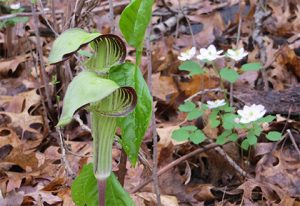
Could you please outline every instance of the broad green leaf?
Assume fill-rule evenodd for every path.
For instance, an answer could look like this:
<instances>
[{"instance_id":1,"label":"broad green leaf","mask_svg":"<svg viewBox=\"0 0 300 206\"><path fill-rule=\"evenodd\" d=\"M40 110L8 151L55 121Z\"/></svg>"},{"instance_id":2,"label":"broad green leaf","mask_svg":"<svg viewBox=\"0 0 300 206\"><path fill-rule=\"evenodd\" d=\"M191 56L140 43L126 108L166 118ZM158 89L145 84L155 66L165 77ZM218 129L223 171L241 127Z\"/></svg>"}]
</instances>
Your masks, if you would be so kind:
<instances>
[{"instance_id":1,"label":"broad green leaf","mask_svg":"<svg viewBox=\"0 0 300 206\"><path fill-rule=\"evenodd\" d=\"M189 138L194 144L198 144L202 143L205 139L205 134L200 130L198 129L192 133Z\"/></svg>"},{"instance_id":2,"label":"broad green leaf","mask_svg":"<svg viewBox=\"0 0 300 206\"><path fill-rule=\"evenodd\" d=\"M234 114L228 113L226 115L225 113L222 117L222 120L224 129L225 129L229 130L234 128L236 124L235 122L235 118L239 117L238 116Z\"/></svg>"},{"instance_id":3,"label":"broad green leaf","mask_svg":"<svg viewBox=\"0 0 300 206\"><path fill-rule=\"evenodd\" d=\"M95 102L103 99L112 93L119 88L119 85L113 81L108 79L104 79L98 76L95 72L83 71L72 80L67 89L64 99L63 104L63 108L61 116L59 122L56 126L64 126L70 122L75 111L81 107L89 103Z\"/></svg>"},{"instance_id":4,"label":"broad green leaf","mask_svg":"<svg viewBox=\"0 0 300 206\"><path fill-rule=\"evenodd\" d=\"M191 73L188 75L194 76L192 75L202 74L204 71L200 66L199 64L193 61L186 61L184 62L179 66L179 70L189 71Z\"/></svg>"},{"instance_id":5,"label":"broad green leaf","mask_svg":"<svg viewBox=\"0 0 300 206\"><path fill-rule=\"evenodd\" d=\"M48 60L50 64L53 64L61 62L65 60L70 57L73 53L77 51L83 46L84 46L100 36L100 33L89 33L81 29L75 28L64 31L54 42L48 59Z\"/></svg>"},{"instance_id":6,"label":"broad green leaf","mask_svg":"<svg viewBox=\"0 0 300 206\"><path fill-rule=\"evenodd\" d=\"M196 119L203 115L203 111L198 109L196 109L192 110L192 111L188 113L187 120L191 121L192 120Z\"/></svg>"},{"instance_id":7,"label":"broad green leaf","mask_svg":"<svg viewBox=\"0 0 300 206\"><path fill-rule=\"evenodd\" d=\"M126 54L126 48L125 44L121 38L116 35L110 34L105 34L107 35L102 35L92 41L90 44L94 51L96 53L84 63L89 70L94 70L103 72L107 72L111 67L124 61Z\"/></svg>"},{"instance_id":8,"label":"broad green leaf","mask_svg":"<svg viewBox=\"0 0 300 206\"><path fill-rule=\"evenodd\" d=\"M126 117L118 119L118 124L122 131L122 139L121 143L130 160L133 165L136 163L141 142L147 129L148 129L152 114L152 98L149 91L148 87L145 81L139 68L131 63L126 63L113 67L109 72L109 77L120 85L125 86L130 86L135 88L137 96L137 104L133 112Z\"/></svg>"},{"instance_id":9,"label":"broad green leaf","mask_svg":"<svg viewBox=\"0 0 300 206\"><path fill-rule=\"evenodd\" d=\"M248 133L247 138L249 145L256 145L257 141L257 137L251 132L249 132L249 135Z\"/></svg>"},{"instance_id":10,"label":"broad green leaf","mask_svg":"<svg viewBox=\"0 0 300 206\"><path fill-rule=\"evenodd\" d=\"M121 31L129 45L130 45L134 47L141 52L143 43L146 30L149 23L151 19L152 14L152 10L153 0L132 0L126 7L123 11L120 18L119 25Z\"/></svg>"},{"instance_id":11,"label":"broad green leaf","mask_svg":"<svg viewBox=\"0 0 300 206\"><path fill-rule=\"evenodd\" d=\"M276 117L271 115L269 115L267 116L262 118L256 121L259 123L269 123L273 121Z\"/></svg>"},{"instance_id":12,"label":"broad green leaf","mask_svg":"<svg viewBox=\"0 0 300 206\"><path fill-rule=\"evenodd\" d=\"M234 133L228 136L228 138L229 140L234 142L238 140L238 135Z\"/></svg>"},{"instance_id":13,"label":"broad green leaf","mask_svg":"<svg viewBox=\"0 0 300 206\"><path fill-rule=\"evenodd\" d=\"M277 141L281 140L282 136L280 132L272 131L270 132L266 135L266 138L271 141Z\"/></svg>"},{"instance_id":14,"label":"broad green leaf","mask_svg":"<svg viewBox=\"0 0 300 206\"><path fill-rule=\"evenodd\" d=\"M242 65L241 70L246 71L257 71L263 67L261 63L257 62L255 63L249 63Z\"/></svg>"},{"instance_id":15,"label":"broad green leaf","mask_svg":"<svg viewBox=\"0 0 300 206\"><path fill-rule=\"evenodd\" d=\"M253 124L253 132L255 136L260 136L260 135L262 131L262 130L261 126L257 124Z\"/></svg>"},{"instance_id":16,"label":"broad green leaf","mask_svg":"<svg viewBox=\"0 0 300 206\"><path fill-rule=\"evenodd\" d=\"M230 130L225 130L222 134L217 137L216 143L221 145L225 144L228 140L227 137L232 134L232 131Z\"/></svg>"},{"instance_id":17,"label":"broad green leaf","mask_svg":"<svg viewBox=\"0 0 300 206\"><path fill-rule=\"evenodd\" d=\"M188 139L190 135L189 131L188 131L184 129L180 128L180 129L173 131L172 136L173 139L177 141L183 141L188 140Z\"/></svg>"},{"instance_id":18,"label":"broad green leaf","mask_svg":"<svg viewBox=\"0 0 300 206\"><path fill-rule=\"evenodd\" d=\"M219 110L218 109L214 109L209 116L209 123L211 127L211 128L215 128L219 126L221 122L218 120L217 119L218 114Z\"/></svg>"},{"instance_id":19,"label":"broad green leaf","mask_svg":"<svg viewBox=\"0 0 300 206\"><path fill-rule=\"evenodd\" d=\"M248 150L248 149L250 145L248 141L248 139L244 139L241 145L242 148L246 150Z\"/></svg>"},{"instance_id":20,"label":"broad green leaf","mask_svg":"<svg viewBox=\"0 0 300 206\"><path fill-rule=\"evenodd\" d=\"M192 132L198 129L196 128L198 127L191 125L187 126L185 126L181 127L181 129Z\"/></svg>"},{"instance_id":21,"label":"broad green leaf","mask_svg":"<svg viewBox=\"0 0 300 206\"><path fill-rule=\"evenodd\" d=\"M229 83L234 83L239 77L239 75L235 70L227 68L223 68L220 70L220 74L221 78L225 80L231 82Z\"/></svg>"},{"instance_id":22,"label":"broad green leaf","mask_svg":"<svg viewBox=\"0 0 300 206\"><path fill-rule=\"evenodd\" d=\"M98 206L98 192L97 181L94 175L93 170L93 166L90 162L90 164L84 166L80 174L73 182L71 187L72 193L72 198L76 205L77 206L86 206L84 205L93 206ZM134 206L134 203L127 192L124 190L113 173L112 172L110 176L107 180L106 193L106 206Z\"/></svg>"},{"instance_id":23,"label":"broad green leaf","mask_svg":"<svg viewBox=\"0 0 300 206\"><path fill-rule=\"evenodd\" d=\"M184 112L189 112L193 111L196 107L196 105L192 102L189 101L185 102L186 103L180 105L179 107L179 111Z\"/></svg>"}]
</instances>

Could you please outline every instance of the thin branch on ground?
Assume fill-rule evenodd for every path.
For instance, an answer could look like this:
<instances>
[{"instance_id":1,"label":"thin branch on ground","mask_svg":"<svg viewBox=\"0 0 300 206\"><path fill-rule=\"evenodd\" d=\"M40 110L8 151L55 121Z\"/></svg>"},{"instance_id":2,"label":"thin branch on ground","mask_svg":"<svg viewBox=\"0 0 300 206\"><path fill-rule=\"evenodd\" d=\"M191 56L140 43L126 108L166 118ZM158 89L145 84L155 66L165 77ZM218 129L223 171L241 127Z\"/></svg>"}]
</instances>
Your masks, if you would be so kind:
<instances>
[{"instance_id":1,"label":"thin branch on ground","mask_svg":"<svg viewBox=\"0 0 300 206\"><path fill-rule=\"evenodd\" d=\"M162 168L157 172L157 176L159 176L163 174L179 164L184 161L198 154L214 148L217 147L221 146L215 143L212 143L197 149L183 156L182 157L175 160L169 164ZM148 178L131 191L131 193L134 193L138 191L145 186L150 183L153 179L152 178Z\"/></svg>"},{"instance_id":2,"label":"thin branch on ground","mask_svg":"<svg viewBox=\"0 0 300 206\"><path fill-rule=\"evenodd\" d=\"M115 33L115 26L114 17L114 13L113 0L109 0L109 13L110 27L111 33Z\"/></svg>"},{"instance_id":3,"label":"thin branch on ground","mask_svg":"<svg viewBox=\"0 0 300 206\"><path fill-rule=\"evenodd\" d=\"M298 146L292 133L289 128L288 130L287 128L287 132L292 142L292 143L294 146L300 157L300 151Z\"/></svg>"},{"instance_id":4,"label":"thin branch on ground","mask_svg":"<svg viewBox=\"0 0 300 206\"><path fill-rule=\"evenodd\" d=\"M156 196L157 205L160 206L161 204L160 194L158 177L157 173L158 159L157 142L158 142L157 138L156 123L155 113L153 108L152 109L152 122L151 126L153 137L153 166L152 177L154 184L154 189ZM147 79L148 86L150 89L151 96L153 91L152 86L152 56L151 43L150 39L152 27L151 26L151 21L149 27L148 25L146 40L146 45L148 64L147 70L148 74ZM153 107L153 96L152 97L152 107Z\"/></svg>"},{"instance_id":5,"label":"thin branch on ground","mask_svg":"<svg viewBox=\"0 0 300 206\"><path fill-rule=\"evenodd\" d=\"M44 18L45 20L47 25L50 29L55 35L57 37L59 35L52 26L46 17ZM39 0L40 8L41 6L42 15L45 16L43 4L41 0ZM52 14L53 16L53 13Z\"/></svg>"},{"instance_id":6,"label":"thin branch on ground","mask_svg":"<svg viewBox=\"0 0 300 206\"><path fill-rule=\"evenodd\" d=\"M255 24L254 30L252 36L257 45L259 49L260 55L260 59L263 65L265 65L267 61L267 56L263 32L263 22L265 17L269 15L270 11L265 10L266 0L259 0L258 5L257 3L255 12L254 16ZM266 68L263 68L262 71L262 77L264 85L264 90L268 92L269 88L267 77Z\"/></svg>"},{"instance_id":7,"label":"thin branch on ground","mask_svg":"<svg viewBox=\"0 0 300 206\"><path fill-rule=\"evenodd\" d=\"M49 82L48 78L46 74L45 66L43 56L42 44L39 31L39 26L38 17L36 13L36 11L35 4L31 3L31 7L34 19L35 32L37 44L37 48L40 64L40 76L44 85L45 89L45 94L47 101L47 105L51 112L53 109L53 105L51 99L49 84Z\"/></svg>"},{"instance_id":8,"label":"thin branch on ground","mask_svg":"<svg viewBox=\"0 0 300 206\"><path fill-rule=\"evenodd\" d=\"M72 117L79 123L79 125L81 128L82 129L85 131L89 132L90 134L92 132L90 128L86 125L85 125L78 114L76 114Z\"/></svg>"},{"instance_id":9,"label":"thin branch on ground","mask_svg":"<svg viewBox=\"0 0 300 206\"><path fill-rule=\"evenodd\" d=\"M66 151L64 146L64 142L61 132L59 128L56 128L56 130L59 136L59 143L61 151L61 157L62 163L65 167L67 174L73 178L77 177L76 176L75 172L71 169L69 162L67 159L66 155Z\"/></svg>"},{"instance_id":10,"label":"thin branch on ground","mask_svg":"<svg viewBox=\"0 0 300 206\"><path fill-rule=\"evenodd\" d=\"M183 101L186 101L184 102L190 101L194 98L200 95L201 95L211 92L224 92L224 89L218 88L214 88L212 89L205 89L201 91L199 91L196 93L192 95Z\"/></svg>"},{"instance_id":11,"label":"thin branch on ground","mask_svg":"<svg viewBox=\"0 0 300 206\"><path fill-rule=\"evenodd\" d=\"M125 178L125 176L127 172L126 163L127 165L127 157L126 153L124 149L121 150L121 154L120 161L118 167L119 170L116 173L118 179L121 185L124 186Z\"/></svg>"},{"instance_id":12,"label":"thin branch on ground","mask_svg":"<svg viewBox=\"0 0 300 206\"><path fill-rule=\"evenodd\" d=\"M233 159L229 156L228 155L221 147L216 147L215 149L220 155L221 156L237 171L242 177L247 177L247 172L242 169Z\"/></svg>"}]
</instances>

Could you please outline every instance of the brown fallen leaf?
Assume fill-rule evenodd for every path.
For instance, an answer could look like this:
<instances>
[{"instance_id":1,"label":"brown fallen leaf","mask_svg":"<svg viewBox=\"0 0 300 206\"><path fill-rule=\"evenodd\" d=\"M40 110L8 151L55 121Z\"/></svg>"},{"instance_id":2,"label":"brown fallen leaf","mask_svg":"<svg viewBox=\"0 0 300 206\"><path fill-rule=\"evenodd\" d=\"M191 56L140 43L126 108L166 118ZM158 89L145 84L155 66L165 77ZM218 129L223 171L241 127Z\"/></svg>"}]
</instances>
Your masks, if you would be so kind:
<instances>
[{"instance_id":1,"label":"brown fallen leaf","mask_svg":"<svg viewBox=\"0 0 300 206\"><path fill-rule=\"evenodd\" d=\"M174 81L172 77L168 76L161 76L160 73L157 73L152 75L153 89L153 96L158 98L159 99L166 102L166 103L170 103L174 102L174 100L178 95L178 91Z\"/></svg>"},{"instance_id":2,"label":"brown fallen leaf","mask_svg":"<svg viewBox=\"0 0 300 206\"><path fill-rule=\"evenodd\" d=\"M156 195L154 193L146 192L141 192L134 194L144 199L144 200L149 203L147 205L153 206L157 205L156 199ZM161 195L161 205L164 206L179 206L177 198L175 196L165 195Z\"/></svg>"},{"instance_id":3,"label":"brown fallen leaf","mask_svg":"<svg viewBox=\"0 0 300 206\"><path fill-rule=\"evenodd\" d=\"M16 56L11 59L7 59L3 61L0 61L0 75L6 75L11 71L13 73L15 72L21 63L27 61L30 56L30 54L25 54L27 55Z\"/></svg>"}]
</instances>

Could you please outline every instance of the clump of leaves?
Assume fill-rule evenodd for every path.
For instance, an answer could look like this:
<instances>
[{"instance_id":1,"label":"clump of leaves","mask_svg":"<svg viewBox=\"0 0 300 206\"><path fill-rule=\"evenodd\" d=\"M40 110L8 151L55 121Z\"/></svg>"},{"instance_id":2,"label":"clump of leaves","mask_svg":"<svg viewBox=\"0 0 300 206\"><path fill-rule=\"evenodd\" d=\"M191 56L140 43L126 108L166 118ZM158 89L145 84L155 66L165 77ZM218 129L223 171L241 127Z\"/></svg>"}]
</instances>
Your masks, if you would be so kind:
<instances>
[{"instance_id":1,"label":"clump of leaves","mask_svg":"<svg viewBox=\"0 0 300 206\"><path fill-rule=\"evenodd\" d=\"M221 145L226 143L229 141L238 141L238 130L244 130L247 134L246 138L242 141L241 147L247 150L249 146L256 145L257 139L262 134L262 124L271 122L276 118L270 115L263 117L266 111L262 105L257 105L245 106L241 111L230 105L226 98L221 100L209 101L205 104L201 104L197 105L191 101L187 101L179 107L179 111L187 113L187 120L190 121L197 119L203 115L204 111L209 110L208 123L212 128L221 127L222 132L217 138L216 142ZM239 78L239 74L234 67L234 62L238 62L249 54L242 48L234 50L230 49L222 56L223 50L218 51L213 44L206 48L200 49L200 53L196 56L196 50L194 47L182 53L178 58L184 62L179 66L179 70L188 71L190 76L204 73L205 71L202 67L203 64L212 65L213 69L218 73L222 81L227 81L232 84ZM172 133L172 138L179 141L189 140L195 144L199 144L205 140L205 134L195 126L184 126ZM248 63L241 66L241 72L252 71L256 71L263 67L258 61L254 63ZM225 57L229 60L227 66L223 68L215 68L214 60ZM273 131L267 134L266 138L271 141L277 141L281 139L281 133ZM201 62L196 62L194 59L195 56ZM224 86L223 82L220 86ZM232 96L232 92L230 92L230 96Z\"/></svg>"}]
</instances>

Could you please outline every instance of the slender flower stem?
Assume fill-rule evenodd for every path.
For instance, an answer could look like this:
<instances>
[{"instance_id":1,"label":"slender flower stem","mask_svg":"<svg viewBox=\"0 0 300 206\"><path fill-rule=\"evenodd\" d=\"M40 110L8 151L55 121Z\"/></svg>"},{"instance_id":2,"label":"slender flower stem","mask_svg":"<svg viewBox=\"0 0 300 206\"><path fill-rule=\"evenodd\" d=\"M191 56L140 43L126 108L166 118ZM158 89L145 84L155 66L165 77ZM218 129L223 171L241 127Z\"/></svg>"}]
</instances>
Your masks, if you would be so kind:
<instances>
[{"instance_id":1,"label":"slender flower stem","mask_svg":"<svg viewBox=\"0 0 300 206\"><path fill-rule=\"evenodd\" d=\"M97 180L98 186L98 200L99 206L105 206L105 200L106 184L106 179L102 180Z\"/></svg>"}]
</instances>

